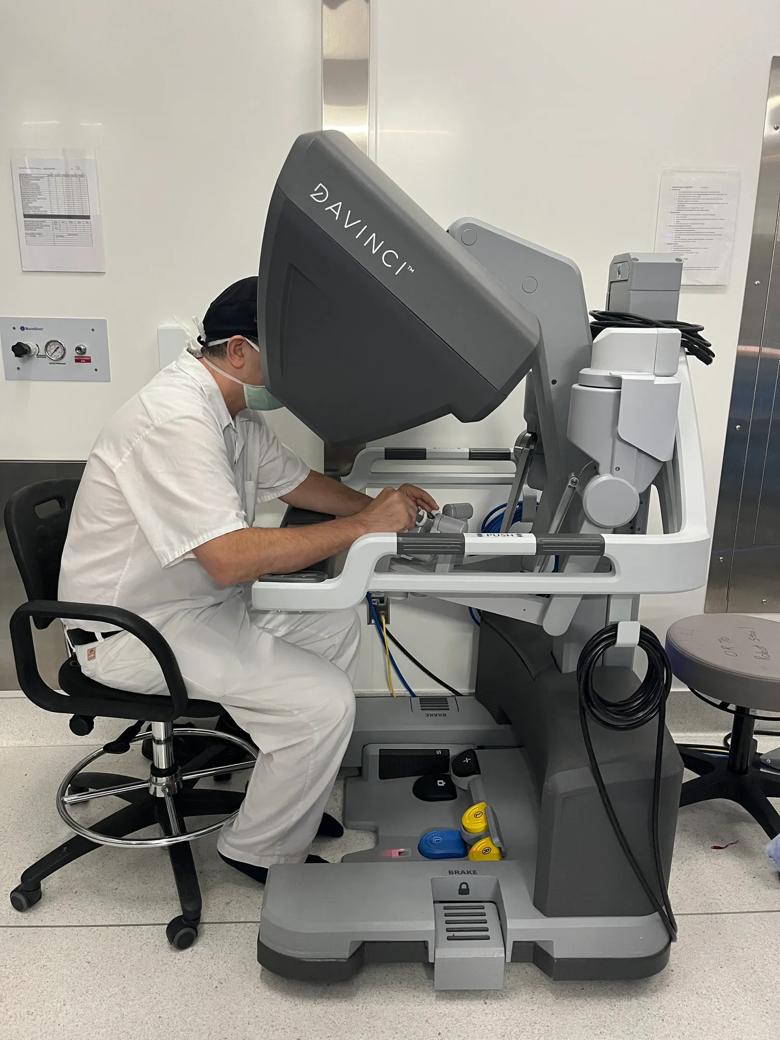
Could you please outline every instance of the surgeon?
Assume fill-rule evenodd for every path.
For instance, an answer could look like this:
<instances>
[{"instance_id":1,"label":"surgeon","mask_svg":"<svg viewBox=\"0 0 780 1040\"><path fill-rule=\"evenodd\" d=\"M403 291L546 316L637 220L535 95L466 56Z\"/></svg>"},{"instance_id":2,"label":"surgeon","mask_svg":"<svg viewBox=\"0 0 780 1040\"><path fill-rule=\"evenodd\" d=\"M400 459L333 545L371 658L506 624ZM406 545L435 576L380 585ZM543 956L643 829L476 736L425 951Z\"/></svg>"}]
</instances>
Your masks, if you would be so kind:
<instances>
[{"instance_id":1,"label":"surgeon","mask_svg":"<svg viewBox=\"0 0 780 1040\"><path fill-rule=\"evenodd\" d=\"M410 485L384 490L373 499L310 469L271 432L262 414L279 406L265 385L257 322L257 277L234 282L212 302L204 317L199 357L186 351L123 406L101 432L89 456L73 508L61 566L59 597L63 600L110 604L136 612L154 625L173 648L190 695L220 703L260 749L240 812L221 832L217 849L225 862L263 883L272 864L305 861L317 831L338 835L342 827L323 813L353 727L355 705L351 677L359 640L359 622L354 610L313 613L257 612L250 607L249 584L263 574L294 572L349 548L356 539L371 532L399 532L413 527L418 509L436 510L436 503L425 491ZM69 635L84 674L107 685L152 694L166 691L158 665L147 649L128 633L82 622ZM335 516L332 521L281 529L253 526L256 507L271 500Z\"/></svg>"}]
</instances>

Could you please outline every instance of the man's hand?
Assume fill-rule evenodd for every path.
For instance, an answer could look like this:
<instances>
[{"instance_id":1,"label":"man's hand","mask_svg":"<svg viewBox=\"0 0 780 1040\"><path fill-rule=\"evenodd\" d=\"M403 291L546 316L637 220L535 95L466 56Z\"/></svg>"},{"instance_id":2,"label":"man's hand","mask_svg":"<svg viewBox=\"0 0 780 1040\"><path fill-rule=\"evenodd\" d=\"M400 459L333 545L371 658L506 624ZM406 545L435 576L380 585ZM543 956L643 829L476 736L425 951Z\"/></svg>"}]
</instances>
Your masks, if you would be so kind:
<instances>
[{"instance_id":1,"label":"man's hand","mask_svg":"<svg viewBox=\"0 0 780 1040\"><path fill-rule=\"evenodd\" d=\"M368 533L397 533L414 527L418 507L435 510L438 506L426 493L409 484L397 490L386 487L374 499L360 495L351 500L343 499L341 503L350 508L352 514L334 520L291 528L271 529L250 527L230 532L212 539L193 549L196 557L215 583L226 587L254 580L260 575L298 571L318 561L346 550L361 536ZM317 475L328 491L331 484L346 491L350 489ZM368 503L359 511L351 509L361 501Z\"/></svg>"},{"instance_id":2,"label":"man's hand","mask_svg":"<svg viewBox=\"0 0 780 1040\"><path fill-rule=\"evenodd\" d=\"M400 486L398 490L405 495L414 503L415 507L430 513L436 512L439 508L437 502L424 490L416 486L407 483Z\"/></svg>"},{"instance_id":3,"label":"man's hand","mask_svg":"<svg viewBox=\"0 0 780 1040\"><path fill-rule=\"evenodd\" d=\"M384 488L355 518L363 528L363 533L395 533L408 530L414 526L416 520L417 506L410 497L401 489Z\"/></svg>"}]
</instances>

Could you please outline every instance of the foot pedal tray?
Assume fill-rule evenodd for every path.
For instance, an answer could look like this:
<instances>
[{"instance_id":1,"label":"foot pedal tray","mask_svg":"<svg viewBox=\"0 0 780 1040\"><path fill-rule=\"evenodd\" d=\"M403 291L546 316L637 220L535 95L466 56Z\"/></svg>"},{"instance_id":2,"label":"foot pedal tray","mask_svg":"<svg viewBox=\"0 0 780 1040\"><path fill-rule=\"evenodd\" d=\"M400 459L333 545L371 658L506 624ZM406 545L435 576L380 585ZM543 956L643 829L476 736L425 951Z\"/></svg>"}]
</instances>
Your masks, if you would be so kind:
<instances>
[{"instance_id":1,"label":"foot pedal tray","mask_svg":"<svg viewBox=\"0 0 780 1040\"><path fill-rule=\"evenodd\" d=\"M474 901L435 902L434 989L439 990L499 990L503 988L506 957L504 941L497 909L494 903Z\"/></svg>"}]
</instances>

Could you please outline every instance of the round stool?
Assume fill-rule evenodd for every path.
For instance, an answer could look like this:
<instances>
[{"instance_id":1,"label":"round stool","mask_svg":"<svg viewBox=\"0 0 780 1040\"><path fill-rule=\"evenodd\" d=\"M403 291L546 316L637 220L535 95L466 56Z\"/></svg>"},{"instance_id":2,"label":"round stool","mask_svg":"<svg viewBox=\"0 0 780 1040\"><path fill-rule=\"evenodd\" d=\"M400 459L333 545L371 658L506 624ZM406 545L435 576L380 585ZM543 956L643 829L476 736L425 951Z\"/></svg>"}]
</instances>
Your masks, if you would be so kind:
<instances>
[{"instance_id":1,"label":"round stool","mask_svg":"<svg viewBox=\"0 0 780 1040\"><path fill-rule=\"evenodd\" d=\"M780 713L780 623L737 614L705 614L682 619L671 626L667 634L666 647L675 675L693 691L717 701L722 708L734 708L729 749L694 745L677 745L685 766L699 775L682 785L681 806L719 797L734 801L747 810L772 839L780 833L780 815L769 801L769 797L780 797L780 771L765 768L758 754L754 737L755 713L765 711Z\"/></svg>"}]
</instances>

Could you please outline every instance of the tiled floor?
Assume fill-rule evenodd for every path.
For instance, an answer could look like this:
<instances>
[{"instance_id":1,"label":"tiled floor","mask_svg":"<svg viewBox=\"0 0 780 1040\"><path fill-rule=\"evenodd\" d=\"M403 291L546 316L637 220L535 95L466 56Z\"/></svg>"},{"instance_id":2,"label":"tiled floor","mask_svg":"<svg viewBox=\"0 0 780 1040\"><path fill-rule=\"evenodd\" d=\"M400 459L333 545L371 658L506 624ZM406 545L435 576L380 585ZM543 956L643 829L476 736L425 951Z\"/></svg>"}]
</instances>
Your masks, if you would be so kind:
<instances>
[{"instance_id":1,"label":"tiled floor","mask_svg":"<svg viewBox=\"0 0 780 1040\"><path fill-rule=\"evenodd\" d=\"M533 966L511 966L504 993L434 994L429 972L420 965L371 966L349 983L315 988L282 980L258 968L254 952L263 891L222 865L209 838L196 845L206 909L200 938L194 949L178 954L166 945L163 928L175 911L175 898L165 853L103 849L46 882L44 900L26 915L16 914L4 899L21 867L62 838L64 830L53 807L52 794L62 774L89 748L68 731L66 721L38 711L22 698L0 695L0 953L0 1039L5 1040L92 1038L111 1040L214 1040L398 1038L427 1040L471 1038L652 1038L679 1037L732 1038L738 1034L769 1035L780 1019L780 884L764 853L765 837L739 809L721 802L681 811L672 886L681 935L667 970L651 980L618 984L552 983ZM672 712L674 730L701 733L721 720L678 697ZM338 842L323 842L319 850L330 859L363 845L366 836L354 832ZM110 724L89 739L95 743L117 730Z\"/></svg>"}]
</instances>

